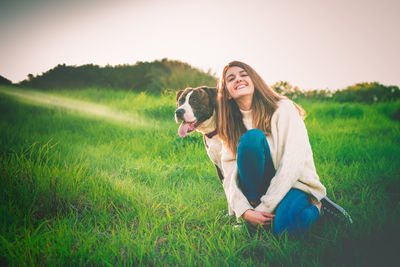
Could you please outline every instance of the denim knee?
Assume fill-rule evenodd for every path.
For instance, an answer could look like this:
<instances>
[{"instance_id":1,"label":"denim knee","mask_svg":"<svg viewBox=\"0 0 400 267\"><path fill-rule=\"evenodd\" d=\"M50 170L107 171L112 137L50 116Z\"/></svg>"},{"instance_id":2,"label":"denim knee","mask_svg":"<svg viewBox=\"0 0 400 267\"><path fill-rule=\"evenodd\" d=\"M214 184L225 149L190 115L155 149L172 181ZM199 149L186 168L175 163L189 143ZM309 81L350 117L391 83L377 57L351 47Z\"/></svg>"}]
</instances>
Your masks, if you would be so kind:
<instances>
[{"instance_id":1,"label":"denim knee","mask_svg":"<svg viewBox=\"0 0 400 267\"><path fill-rule=\"evenodd\" d=\"M239 150L252 151L256 151L263 150L263 144L265 143L266 139L264 132L258 129L252 129L247 131L247 132L243 134L239 141L238 148L238 152Z\"/></svg>"},{"instance_id":2,"label":"denim knee","mask_svg":"<svg viewBox=\"0 0 400 267\"><path fill-rule=\"evenodd\" d=\"M319 212L318 208L314 205L310 205L299 213L299 222L300 222L305 225L309 224L311 225L319 216Z\"/></svg>"},{"instance_id":3,"label":"denim knee","mask_svg":"<svg viewBox=\"0 0 400 267\"><path fill-rule=\"evenodd\" d=\"M297 233L302 234L307 230L310 228L310 227L316 220L319 216L319 212L317 207L313 205L310 205L310 206L304 209L298 216L298 228Z\"/></svg>"}]
</instances>

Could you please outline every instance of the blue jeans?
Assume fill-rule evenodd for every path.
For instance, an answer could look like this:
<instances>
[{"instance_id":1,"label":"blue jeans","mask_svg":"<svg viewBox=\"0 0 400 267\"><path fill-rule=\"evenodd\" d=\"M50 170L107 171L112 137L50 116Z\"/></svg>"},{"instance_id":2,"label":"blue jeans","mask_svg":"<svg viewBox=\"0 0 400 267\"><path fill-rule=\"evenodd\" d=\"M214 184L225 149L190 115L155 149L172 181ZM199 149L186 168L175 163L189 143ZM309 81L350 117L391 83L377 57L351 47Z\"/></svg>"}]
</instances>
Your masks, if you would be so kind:
<instances>
[{"instance_id":1,"label":"blue jeans","mask_svg":"<svg viewBox=\"0 0 400 267\"><path fill-rule=\"evenodd\" d=\"M273 165L267 140L264 133L258 129L253 129L246 132L241 138L238 145L237 156L237 164L240 177L240 186L244 194L250 202L255 202L258 206L261 197L265 194L269 186L271 180L275 174L275 170ZM273 231L276 235L285 232L291 234L303 234L315 222L319 215L318 207L310 203L306 193L292 188L285 196L278 205L275 212L275 218L273 222Z\"/></svg>"}]
</instances>

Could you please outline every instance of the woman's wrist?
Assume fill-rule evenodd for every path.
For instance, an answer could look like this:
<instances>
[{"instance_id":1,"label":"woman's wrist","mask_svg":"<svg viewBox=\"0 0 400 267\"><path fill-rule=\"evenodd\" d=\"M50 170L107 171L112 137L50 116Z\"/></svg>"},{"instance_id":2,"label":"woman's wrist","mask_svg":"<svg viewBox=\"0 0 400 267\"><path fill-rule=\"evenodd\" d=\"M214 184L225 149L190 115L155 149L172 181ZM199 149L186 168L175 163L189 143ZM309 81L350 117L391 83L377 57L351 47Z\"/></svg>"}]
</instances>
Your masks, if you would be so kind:
<instances>
[{"instance_id":1,"label":"woman's wrist","mask_svg":"<svg viewBox=\"0 0 400 267\"><path fill-rule=\"evenodd\" d=\"M247 209L242 215L241 217L246 221L247 221L247 217L249 214L250 213L254 210L250 209Z\"/></svg>"}]
</instances>

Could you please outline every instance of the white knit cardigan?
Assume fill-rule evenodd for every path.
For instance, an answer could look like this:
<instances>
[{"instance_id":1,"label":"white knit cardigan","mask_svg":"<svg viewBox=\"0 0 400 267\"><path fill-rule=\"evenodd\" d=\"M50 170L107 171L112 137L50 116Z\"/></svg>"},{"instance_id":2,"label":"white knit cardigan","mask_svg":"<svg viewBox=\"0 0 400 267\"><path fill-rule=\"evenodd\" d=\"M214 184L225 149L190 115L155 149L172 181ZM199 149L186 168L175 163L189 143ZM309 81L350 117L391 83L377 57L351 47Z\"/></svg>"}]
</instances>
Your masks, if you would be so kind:
<instances>
[{"instance_id":1,"label":"white knit cardigan","mask_svg":"<svg viewBox=\"0 0 400 267\"><path fill-rule=\"evenodd\" d=\"M278 107L271 119L271 133L267 138L274 167L276 171L275 175L272 179L266 193L261 198L261 202L254 210L273 213L279 203L291 188L296 188L310 195L315 203L320 200L326 195L326 190L319 180L314 164L312 152L306 128L304 123L292 101L288 100L279 100ZM250 204L242 192L238 185L238 180L239 176L235 157L224 144L222 151L222 167L224 175L223 185L228 203L229 215L235 214L237 218L241 217L244 212L249 209L254 209ZM251 111L242 111L243 118L243 122L247 130L253 129Z\"/></svg>"}]
</instances>

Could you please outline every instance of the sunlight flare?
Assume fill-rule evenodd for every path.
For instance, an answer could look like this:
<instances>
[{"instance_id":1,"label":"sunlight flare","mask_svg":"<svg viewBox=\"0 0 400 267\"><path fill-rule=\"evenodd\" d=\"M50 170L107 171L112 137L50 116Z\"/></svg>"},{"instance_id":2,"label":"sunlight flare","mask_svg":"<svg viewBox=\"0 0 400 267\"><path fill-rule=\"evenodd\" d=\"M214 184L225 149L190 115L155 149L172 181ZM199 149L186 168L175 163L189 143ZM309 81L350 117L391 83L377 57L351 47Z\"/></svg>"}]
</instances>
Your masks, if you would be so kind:
<instances>
[{"instance_id":1,"label":"sunlight flare","mask_svg":"<svg viewBox=\"0 0 400 267\"><path fill-rule=\"evenodd\" d=\"M0 87L0 93L13 97L18 100L27 104L43 106L57 108L61 108L93 117L102 118L124 123L124 125L138 127L149 127L154 128L158 125L161 125L159 121L145 117L136 113L128 112L115 109L107 106L94 103L60 96L56 96L49 93L45 93L36 91L13 88L8 88Z\"/></svg>"}]
</instances>

